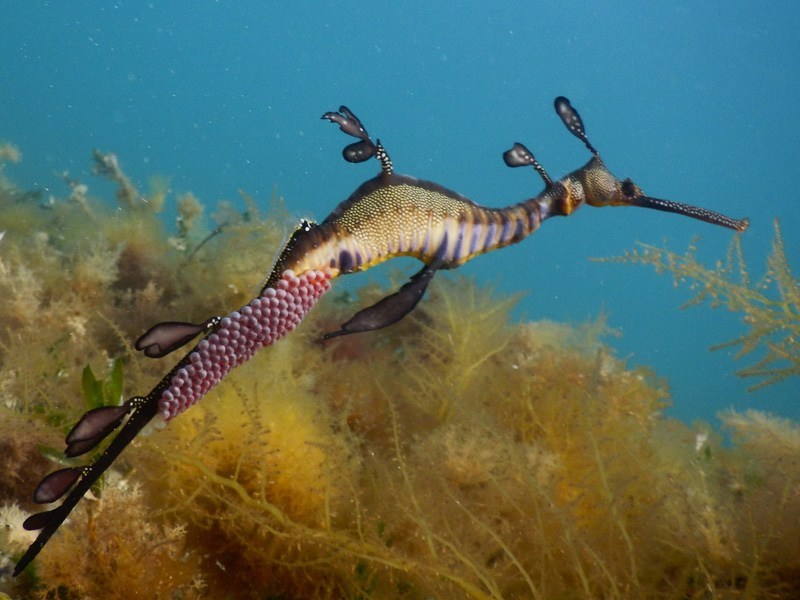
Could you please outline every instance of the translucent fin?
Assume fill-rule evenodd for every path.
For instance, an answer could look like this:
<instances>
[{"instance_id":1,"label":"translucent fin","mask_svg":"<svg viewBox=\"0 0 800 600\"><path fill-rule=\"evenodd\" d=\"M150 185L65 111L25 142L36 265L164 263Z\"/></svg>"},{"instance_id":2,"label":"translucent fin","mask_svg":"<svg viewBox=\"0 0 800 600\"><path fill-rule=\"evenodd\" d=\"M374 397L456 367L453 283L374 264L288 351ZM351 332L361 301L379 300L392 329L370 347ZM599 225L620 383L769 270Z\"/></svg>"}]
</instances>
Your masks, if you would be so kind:
<instances>
[{"instance_id":1,"label":"translucent fin","mask_svg":"<svg viewBox=\"0 0 800 600\"><path fill-rule=\"evenodd\" d=\"M375 304L358 312L355 316L341 326L340 330L323 335L323 339L330 339L338 336L381 329L393 324L400 320L415 308L422 297L428 285L436 271L434 267L426 266L416 274L396 292L384 298Z\"/></svg>"}]
</instances>

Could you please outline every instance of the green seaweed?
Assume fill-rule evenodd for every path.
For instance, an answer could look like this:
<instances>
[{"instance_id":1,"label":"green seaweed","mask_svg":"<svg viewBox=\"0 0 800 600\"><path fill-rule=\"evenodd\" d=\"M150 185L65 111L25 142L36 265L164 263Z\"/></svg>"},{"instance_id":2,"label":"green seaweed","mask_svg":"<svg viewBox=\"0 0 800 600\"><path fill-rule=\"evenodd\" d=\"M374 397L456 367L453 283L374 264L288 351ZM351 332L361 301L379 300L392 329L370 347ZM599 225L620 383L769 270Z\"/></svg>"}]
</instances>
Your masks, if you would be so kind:
<instances>
[{"instance_id":1,"label":"green seaweed","mask_svg":"<svg viewBox=\"0 0 800 600\"><path fill-rule=\"evenodd\" d=\"M110 373L108 379L98 379L92 370L89 364L83 369L81 387L86 410L90 410L96 408L109 405L116 405L120 404L122 399L123 379L123 372L122 361L119 359L114 359L111 364Z\"/></svg>"},{"instance_id":2,"label":"green seaweed","mask_svg":"<svg viewBox=\"0 0 800 600\"><path fill-rule=\"evenodd\" d=\"M663 416L669 401L666 382L645 368L629 368L606 343L612 331L601 314L590 324L512 321L514 301L466 278L442 278L411 315L387 330L321 342L320 336L387 292L372 284L350 295L329 294L295 332L236 370L195 407L163 427L153 427L125 452L101 483L101 493L83 501L29 569L11 581L8 568L32 539L19 525L36 507L29 500L34 482L53 468L40 449L62 447L65 423L73 423L91 402L118 403L120 385L126 397L146 391L171 367L170 359L150 360L133 351L130 343L153 323L170 319L199 320L244 304L256 292L291 221L276 198L268 212L246 194L244 211L224 202L209 220L198 198L183 196L180 222L165 226L149 203L131 200L165 193L162 183L144 195L120 173L113 176L126 198L114 212L77 181L48 206L6 184L0 185L0 217L10 225L0 244L0 288L6 309L0 313L0 504L0 593L29 598L589 598L794 598L799 591L800 431L797 425L754 412L725 414L734 444L729 448L707 424L686 425ZM162 201L178 202L172 191Z\"/></svg>"},{"instance_id":3,"label":"green seaweed","mask_svg":"<svg viewBox=\"0 0 800 600\"><path fill-rule=\"evenodd\" d=\"M741 236L734 237L729 248L726 260L710 267L703 264L696 258L696 247L694 242L684 254L677 254L665 248L644 244L620 257L604 260L650 265L659 273L670 273L676 284L688 283L694 295L683 307L707 303L713 308L724 307L733 312L740 313L748 331L739 337L713 346L712 351L737 346L736 359L756 355L755 363L736 372L739 377L761 379L748 389L754 391L800 374L800 281L793 276L786 254L779 225L776 219L772 251L768 258L766 271L758 281L752 281L743 254Z\"/></svg>"}]
</instances>

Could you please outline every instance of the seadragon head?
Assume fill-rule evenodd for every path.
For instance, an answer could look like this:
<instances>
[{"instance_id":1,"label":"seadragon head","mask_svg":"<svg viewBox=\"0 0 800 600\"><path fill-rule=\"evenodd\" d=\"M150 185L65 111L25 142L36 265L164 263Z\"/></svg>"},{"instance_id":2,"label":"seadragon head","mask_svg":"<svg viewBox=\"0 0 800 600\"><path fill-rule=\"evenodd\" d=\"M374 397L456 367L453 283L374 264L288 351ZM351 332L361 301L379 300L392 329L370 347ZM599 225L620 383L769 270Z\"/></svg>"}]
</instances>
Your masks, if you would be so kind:
<instances>
[{"instance_id":1,"label":"seadragon head","mask_svg":"<svg viewBox=\"0 0 800 600\"><path fill-rule=\"evenodd\" d=\"M575 185L580 185L583 195L582 199L586 204L597 207L610 206L636 206L679 214L738 231L744 231L749 225L749 219L734 219L710 210L691 205L653 197L646 194L629 178L622 180L614 176L606 167L598 153L587 138L582 120L567 98L560 96L555 99L555 109L569 131L584 143L593 156L587 165L569 175L566 179Z\"/></svg>"}]
</instances>

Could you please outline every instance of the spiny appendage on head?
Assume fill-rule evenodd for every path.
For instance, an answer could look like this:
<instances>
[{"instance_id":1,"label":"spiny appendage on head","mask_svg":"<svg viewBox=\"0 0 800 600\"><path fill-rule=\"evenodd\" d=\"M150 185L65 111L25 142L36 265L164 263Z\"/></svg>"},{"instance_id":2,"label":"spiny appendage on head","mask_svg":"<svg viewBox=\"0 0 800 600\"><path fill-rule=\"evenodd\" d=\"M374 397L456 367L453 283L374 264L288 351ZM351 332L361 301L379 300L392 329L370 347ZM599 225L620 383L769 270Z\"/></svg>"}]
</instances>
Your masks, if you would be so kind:
<instances>
[{"instance_id":1,"label":"spiny appendage on head","mask_svg":"<svg viewBox=\"0 0 800 600\"><path fill-rule=\"evenodd\" d=\"M266 288L261 295L239 310L222 319L216 330L200 342L187 358L186 365L176 370L170 385L163 391L159 400L159 414L168 421L185 410L201 398L231 370L250 359L257 350L274 342L295 328L319 299L330 287L331 272L324 270L309 270L298 276L291 270L286 270L274 287Z\"/></svg>"}]
</instances>

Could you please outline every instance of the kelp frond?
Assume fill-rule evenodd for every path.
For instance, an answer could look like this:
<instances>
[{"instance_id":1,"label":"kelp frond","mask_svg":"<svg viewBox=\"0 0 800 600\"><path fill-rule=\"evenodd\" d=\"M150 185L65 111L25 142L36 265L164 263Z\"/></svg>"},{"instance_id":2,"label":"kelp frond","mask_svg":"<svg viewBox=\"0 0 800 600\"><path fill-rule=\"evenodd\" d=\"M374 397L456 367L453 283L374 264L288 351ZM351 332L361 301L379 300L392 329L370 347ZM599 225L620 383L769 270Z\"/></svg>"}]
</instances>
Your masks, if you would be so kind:
<instances>
[{"instance_id":1,"label":"kelp frond","mask_svg":"<svg viewBox=\"0 0 800 600\"><path fill-rule=\"evenodd\" d=\"M756 354L756 361L751 365L738 371L738 376L760 380L748 389L754 391L800 374L800 282L792 275L779 225L776 219L772 251L767 260L767 269L762 278L754 283L750 279L743 253L740 235L733 238L724 262L720 261L712 268L698 262L694 243L684 254L677 254L664 248L643 244L619 257L607 259L611 261L652 265L658 273L670 272L676 285L688 282L694 294L683 306L699 305L708 301L712 308L723 307L740 314L749 331L739 337L713 346L712 351L737 346L736 359Z\"/></svg>"}]
</instances>

